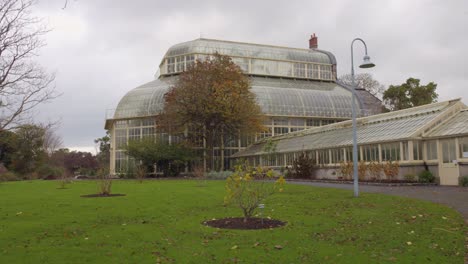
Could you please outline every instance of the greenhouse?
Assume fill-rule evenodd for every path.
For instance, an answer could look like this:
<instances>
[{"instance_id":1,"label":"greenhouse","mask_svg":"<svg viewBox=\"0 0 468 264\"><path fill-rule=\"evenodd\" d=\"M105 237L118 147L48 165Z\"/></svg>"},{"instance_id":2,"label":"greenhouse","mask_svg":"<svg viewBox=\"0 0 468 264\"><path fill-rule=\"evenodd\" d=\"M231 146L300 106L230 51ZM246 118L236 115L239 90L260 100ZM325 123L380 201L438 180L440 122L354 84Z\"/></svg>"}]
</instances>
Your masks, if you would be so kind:
<instances>
[{"instance_id":1,"label":"greenhouse","mask_svg":"<svg viewBox=\"0 0 468 264\"><path fill-rule=\"evenodd\" d=\"M321 126L350 119L352 92L350 87L337 82L336 60L332 53L317 49L317 38L314 34L309 41L309 49L304 49L207 39L198 39L174 45L167 51L160 64L154 80L130 90L120 101L117 106L107 117L105 127L111 133L111 158L110 171L114 174L124 171L129 160L122 148L126 145L129 140L136 139L149 135L171 142L178 142L184 135L170 135L159 131L155 120L164 108L164 95L178 79L178 75L198 60L210 60L215 53L230 56L233 60L251 80L251 88L263 112L267 117L265 125L269 130L252 137L239 136L228 140L222 156L217 146L212 154L213 164L211 169L219 168L222 161L228 168L230 161L229 157L256 141L267 137L299 131L312 127ZM357 109L359 116L368 116L381 112L381 101L364 90L356 90L358 97ZM197 147L204 148L203 142Z\"/></svg>"},{"instance_id":2,"label":"greenhouse","mask_svg":"<svg viewBox=\"0 0 468 264\"><path fill-rule=\"evenodd\" d=\"M424 170L430 170L440 181L441 185L457 185L459 177L468 175L468 108L458 99L450 101L436 103L388 113L364 117L357 119L358 153L358 160L365 163L394 161L399 163L400 171L398 176L401 180L407 174L416 175ZM244 159L254 166L258 165L279 168L291 165L298 155L305 153L321 168L317 170L320 178L329 179L336 179L341 177L339 167L345 162L352 160L352 121L344 121L337 123L273 137L267 140L262 140L233 155L234 159ZM275 143L275 153L269 153L264 151L266 143L271 145L270 141Z\"/></svg>"}]
</instances>

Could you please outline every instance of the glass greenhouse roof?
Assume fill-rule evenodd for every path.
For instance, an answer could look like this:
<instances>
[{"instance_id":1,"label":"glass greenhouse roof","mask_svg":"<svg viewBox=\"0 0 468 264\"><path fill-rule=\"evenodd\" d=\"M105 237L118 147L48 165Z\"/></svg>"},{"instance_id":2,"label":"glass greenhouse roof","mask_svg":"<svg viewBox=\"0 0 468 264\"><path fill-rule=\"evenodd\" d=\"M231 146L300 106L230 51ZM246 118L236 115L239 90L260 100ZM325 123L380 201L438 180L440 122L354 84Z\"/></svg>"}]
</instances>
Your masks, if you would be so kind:
<instances>
[{"instance_id":1,"label":"glass greenhouse roof","mask_svg":"<svg viewBox=\"0 0 468 264\"><path fill-rule=\"evenodd\" d=\"M450 111L454 111L454 107L461 108L463 104L458 100L427 105L419 107L356 119L358 124L357 128L358 144L361 145L384 142L390 142L413 138L421 137L426 127L432 124L436 121L446 119ZM276 151L281 153L290 152L297 152L305 150L328 149L338 147L352 146L352 121L342 122L283 135L271 138L277 143L276 147ZM264 154L263 147L266 141L264 140L250 146L250 147L233 155L233 157L243 157ZM467 120L468 115L465 115L459 119Z\"/></svg>"},{"instance_id":2,"label":"glass greenhouse roof","mask_svg":"<svg viewBox=\"0 0 468 264\"><path fill-rule=\"evenodd\" d=\"M448 121L441 124L436 128L432 131L425 136L430 137L441 137L451 135L453 135L468 134L468 110L464 109L458 113L452 118L448 120Z\"/></svg>"},{"instance_id":3,"label":"glass greenhouse roof","mask_svg":"<svg viewBox=\"0 0 468 264\"><path fill-rule=\"evenodd\" d=\"M279 116L318 117L343 118L351 118L351 103L352 95L349 90L335 83L300 80L256 77L251 77L252 91L257 95L257 101L266 115ZM164 95L174 83L177 77L169 77L155 80L133 89L124 96L119 103L114 114L114 119L131 118L158 115L163 110L164 102ZM358 114L367 115L363 112L358 105Z\"/></svg>"},{"instance_id":4,"label":"glass greenhouse roof","mask_svg":"<svg viewBox=\"0 0 468 264\"><path fill-rule=\"evenodd\" d=\"M286 61L290 61L311 62L329 64L336 64L336 60L333 54L329 52L319 50L291 48L275 46L236 42L219 40L207 39L200 38L195 40L174 45L168 50L164 57L164 58L189 54L213 54L217 52L221 54L233 57L244 57L264 59Z\"/></svg>"}]
</instances>

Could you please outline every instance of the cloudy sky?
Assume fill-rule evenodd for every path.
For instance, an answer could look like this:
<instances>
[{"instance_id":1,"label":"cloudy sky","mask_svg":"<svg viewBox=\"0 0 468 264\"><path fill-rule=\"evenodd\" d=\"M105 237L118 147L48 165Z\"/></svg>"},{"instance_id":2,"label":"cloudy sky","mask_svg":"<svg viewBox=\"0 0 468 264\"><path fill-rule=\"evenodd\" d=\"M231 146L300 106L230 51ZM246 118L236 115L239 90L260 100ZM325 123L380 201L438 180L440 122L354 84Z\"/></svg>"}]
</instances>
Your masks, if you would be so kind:
<instances>
[{"instance_id":1,"label":"cloudy sky","mask_svg":"<svg viewBox=\"0 0 468 264\"><path fill-rule=\"evenodd\" d=\"M47 46L41 50L39 61L48 70L56 73L56 89L64 95L38 110L38 120L61 120L61 126L58 132L63 138L65 147L94 151L94 139L104 135L104 122L107 109L114 109L123 95L133 88L151 80L166 50L173 45L200 37L302 48L308 48L308 39L313 32L318 35L319 48L333 52L338 60L338 75L350 73L350 42L358 36L366 41L371 58L377 66L369 71L377 80L386 85L403 83L409 77L419 78L423 84L433 81L438 84L439 101L461 97L468 104L468 12L468 1L463 0L453 1L404 1L358 1L354 0L300 1L251 1L238 0L234 1L126 0L68 0L67 8L62 9L66 0L40 0L33 14L42 17L52 30L46 37ZM359 62L364 50L358 43L355 47L355 61Z\"/></svg>"}]
</instances>

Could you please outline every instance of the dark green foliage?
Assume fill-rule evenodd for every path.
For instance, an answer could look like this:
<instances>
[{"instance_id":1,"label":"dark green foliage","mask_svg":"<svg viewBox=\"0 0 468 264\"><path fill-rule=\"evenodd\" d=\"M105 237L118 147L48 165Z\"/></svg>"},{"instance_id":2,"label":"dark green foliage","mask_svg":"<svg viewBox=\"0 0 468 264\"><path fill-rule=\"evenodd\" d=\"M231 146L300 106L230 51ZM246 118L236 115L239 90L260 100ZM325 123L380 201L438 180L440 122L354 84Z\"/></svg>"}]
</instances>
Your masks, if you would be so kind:
<instances>
[{"instance_id":1,"label":"dark green foliage","mask_svg":"<svg viewBox=\"0 0 468 264\"><path fill-rule=\"evenodd\" d=\"M185 166L186 163L194 159L194 153L185 143L177 143L171 144L149 137L141 140L128 141L129 142L125 149L128 155L132 157L137 161L141 161L146 168L146 171L152 172L155 165L162 170L164 176L169 177L177 176Z\"/></svg>"},{"instance_id":2,"label":"dark green foliage","mask_svg":"<svg viewBox=\"0 0 468 264\"><path fill-rule=\"evenodd\" d=\"M419 175L419 181L425 183L433 183L435 180L435 176L433 176L432 172L431 172L427 170L423 170Z\"/></svg>"},{"instance_id":3,"label":"dark green foliage","mask_svg":"<svg viewBox=\"0 0 468 264\"><path fill-rule=\"evenodd\" d=\"M37 168L36 171L39 175L39 177L43 179L46 178L53 178L57 179L62 178L62 177L64 174L65 173L63 168L61 167L52 166L47 164L43 164Z\"/></svg>"},{"instance_id":4,"label":"dark green foliage","mask_svg":"<svg viewBox=\"0 0 468 264\"><path fill-rule=\"evenodd\" d=\"M438 95L436 92L437 84L431 82L425 85L420 85L420 80L413 78L409 78L406 82L400 85L392 85L384 92L383 99L386 106L391 110L399 110L432 103L437 102Z\"/></svg>"},{"instance_id":5,"label":"dark green foliage","mask_svg":"<svg viewBox=\"0 0 468 264\"><path fill-rule=\"evenodd\" d=\"M11 169L11 165L13 158L13 154L18 148L18 138L14 132L3 130L4 131L0 131L0 163L4 163L3 164L6 168Z\"/></svg>"},{"instance_id":6,"label":"dark green foliage","mask_svg":"<svg viewBox=\"0 0 468 264\"><path fill-rule=\"evenodd\" d=\"M464 187L468 187L468 176L461 176L459 179L459 185Z\"/></svg>"},{"instance_id":7,"label":"dark green foliage","mask_svg":"<svg viewBox=\"0 0 468 264\"><path fill-rule=\"evenodd\" d=\"M16 150L11 154L12 161L11 159L10 169L21 174L31 173L39 166L44 162L47 156L44 150L43 145L44 141L45 129L39 126L33 125L24 125L15 130L15 133L17 140Z\"/></svg>"},{"instance_id":8,"label":"dark green foliage","mask_svg":"<svg viewBox=\"0 0 468 264\"><path fill-rule=\"evenodd\" d=\"M293 165L291 175L293 178L306 179L315 179L316 175L315 171L317 167L313 159L308 156L307 153L303 152L293 161Z\"/></svg>"}]
</instances>

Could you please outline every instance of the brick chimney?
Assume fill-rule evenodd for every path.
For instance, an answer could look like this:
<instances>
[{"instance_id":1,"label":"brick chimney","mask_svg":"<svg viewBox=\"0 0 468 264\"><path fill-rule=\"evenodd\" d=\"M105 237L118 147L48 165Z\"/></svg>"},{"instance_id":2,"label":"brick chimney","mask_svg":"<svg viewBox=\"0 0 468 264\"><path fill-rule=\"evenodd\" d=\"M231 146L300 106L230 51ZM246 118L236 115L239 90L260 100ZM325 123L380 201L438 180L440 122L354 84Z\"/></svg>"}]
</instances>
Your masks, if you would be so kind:
<instances>
[{"instance_id":1,"label":"brick chimney","mask_svg":"<svg viewBox=\"0 0 468 264\"><path fill-rule=\"evenodd\" d=\"M309 41L309 48L312 49L317 49L318 47L318 39L315 33L312 35L311 36L311 37Z\"/></svg>"}]
</instances>

